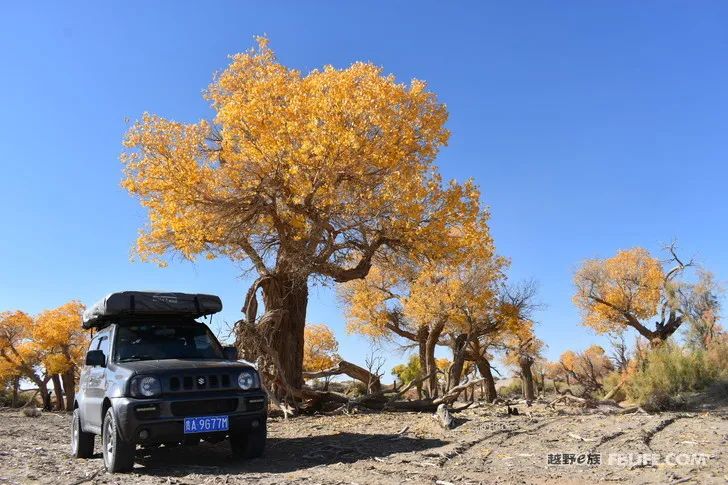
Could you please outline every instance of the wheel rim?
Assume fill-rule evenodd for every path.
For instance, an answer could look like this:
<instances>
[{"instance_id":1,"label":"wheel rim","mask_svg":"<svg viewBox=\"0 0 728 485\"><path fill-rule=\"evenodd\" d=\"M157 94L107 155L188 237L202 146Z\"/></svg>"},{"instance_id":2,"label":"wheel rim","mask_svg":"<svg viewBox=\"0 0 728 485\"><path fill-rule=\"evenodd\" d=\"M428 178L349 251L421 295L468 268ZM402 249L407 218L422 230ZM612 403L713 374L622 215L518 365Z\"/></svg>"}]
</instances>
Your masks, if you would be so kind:
<instances>
[{"instance_id":1,"label":"wheel rim","mask_svg":"<svg viewBox=\"0 0 728 485\"><path fill-rule=\"evenodd\" d=\"M107 463L110 462L111 458L113 455L114 441L113 424L111 420L108 420L104 430L104 454Z\"/></svg>"},{"instance_id":2,"label":"wheel rim","mask_svg":"<svg viewBox=\"0 0 728 485\"><path fill-rule=\"evenodd\" d=\"M78 419L74 417L72 428L72 451L75 453L77 449L78 445L79 433L79 428Z\"/></svg>"}]
</instances>

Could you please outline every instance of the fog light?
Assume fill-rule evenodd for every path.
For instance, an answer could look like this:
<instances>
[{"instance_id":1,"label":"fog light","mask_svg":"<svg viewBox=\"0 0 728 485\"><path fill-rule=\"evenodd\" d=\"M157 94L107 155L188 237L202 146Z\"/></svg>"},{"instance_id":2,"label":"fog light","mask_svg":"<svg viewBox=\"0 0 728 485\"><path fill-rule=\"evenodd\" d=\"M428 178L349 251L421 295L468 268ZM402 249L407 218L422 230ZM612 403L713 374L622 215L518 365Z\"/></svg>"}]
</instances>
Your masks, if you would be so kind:
<instances>
[{"instance_id":1,"label":"fog light","mask_svg":"<svg viewBox=\"0 0 728 485\"><path fill-rule=\"evenodd\" d=\"M145 429L144 429L139 432L139 439L144 440L148 439L150 435L149 431Z\"/></svg>"},{"instance_id":2,"label":"fog light","mask_svg":"<svg viewBox=\"0 0 728 485\"><path fill-rule=\"evenodd\" d=\"M258 428L260 424L258 420L253 420L251 423L251 427L254 428Z\"/></svg>"}]
</instances>

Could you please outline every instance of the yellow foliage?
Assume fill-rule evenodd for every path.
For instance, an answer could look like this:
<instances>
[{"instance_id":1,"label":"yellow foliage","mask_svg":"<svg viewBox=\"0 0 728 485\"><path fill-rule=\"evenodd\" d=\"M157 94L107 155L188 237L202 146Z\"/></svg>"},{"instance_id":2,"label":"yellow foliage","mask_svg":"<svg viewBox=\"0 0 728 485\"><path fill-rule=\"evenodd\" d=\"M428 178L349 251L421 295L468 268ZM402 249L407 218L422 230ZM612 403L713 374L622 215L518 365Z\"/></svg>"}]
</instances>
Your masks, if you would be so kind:
<instances>
[{"instance_id":1,"label":"yellow foliage","mask_svg":"<svg viewBox=\"0 0 728 485\"><path fill-rule=\"evenodd\" d=\"M187 258L225 256L235 260L250 259L260 273L280 272L318 274L343 282L364 276L350 272L361 261L366 269L373 256L386 247L439 257L450 253L457 244L468 244L482 223L478 189L472 182L444 184L433 163L440 147L446 144L449 135L444 126L448 112L421 80L402 85L375 65L359 62L341 70L330 66L304 74L279 63L265 38L258 38L258 48L232 56L230 65L213 80L205 95L216 112L214 120L185 124L146 113L126 134L123 186L139 199L148 212L149 223L138 238L137 251L144 258L163 263L162 256L169 251L177 251Z\"/></svg>"},{"instance_id":2,"label":"yellow foliage","mask_svg":"<svg viewBox=\"0 0 728 485\"><path fill-rule=\"evenodd\" d=\"M48 374L62 373L78 365L88 345L88 336L81 326L81 317L84 307L79 302L73 301L54 309L43 312L35 318L21 311L0 313L0 360L3 364L2 373L13 372L27 376L35 372L35 367L42 364Z\"/></svg>"},{"instance_id":3,"label":"yellow foliage","mask_svg":"<svg viewBox=\"0 0 728 485\"><path fill-rule=\"evenodd\" d=\"M30 343L30 334L33 324L33 318L24 311L0 312L0 359L3 363L1 373L7 377L23 374L28 369L37 364L39 360L38 348Z\"/></svg>"},{"instance_id":4,"label":"yellow foliage","mask_svg":"<svg viewBox=\"0 0 728 485\"><path fill-rule=\"evenodd\" d=\"M626 325L624 313L630 313L638 319L645 319L655 315L664 288L665 276L661 263L644 248L636 248L618 252L614 257L601 260L597 259L586 261L575 275L576 293L573 300L583 313L583 324L603 333L623 329Z\"/></svg>"},{"instance_id":5,"label":"yellow foliage","mask_svg":"<svg viewBox=\"0 0 728 485\"><path fill-rule=\"evenodd\" d=\"M337 354L338 350L338 343L333 333L329 327L324 324L308 324L305 328L303 369L307 372L311 372L320 371L332 367L339 358Z\"/></svg>"},{"instance_id":6,"label":"yellow foliage","mask_svg":"<svg viewBox=\"0 0 728 485\"><path fill-rule=\"evenodd\" d=\"M44 311L37 317L31 333L33 342L44 350L48 354L45 359L46 368L50 374L62 373L79 364L88 344L88 334L82 327L82 314L84 310L84 305L77 301L72 301L57 308Z\"/></svg>"}]
</instances>

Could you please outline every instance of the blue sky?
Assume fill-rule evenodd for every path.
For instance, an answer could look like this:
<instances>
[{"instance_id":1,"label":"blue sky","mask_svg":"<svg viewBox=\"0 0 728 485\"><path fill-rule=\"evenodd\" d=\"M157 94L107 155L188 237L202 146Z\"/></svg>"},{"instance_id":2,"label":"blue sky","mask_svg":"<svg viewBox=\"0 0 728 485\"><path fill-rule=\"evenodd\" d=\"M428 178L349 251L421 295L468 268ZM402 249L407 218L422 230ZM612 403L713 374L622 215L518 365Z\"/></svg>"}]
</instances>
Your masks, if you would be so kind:
<instances>
[{"instance_id":1,"label":"blue sky","mask_svg":"<svg viewBox=\"0 0 728 485\"><path fill-rule=\"evenodd\" d=\"M0 310L21 309L34 313L74 298L89 304L111 290L136 288L211 292L221 295L226 308L214 325L235 321L249 280L238 266L226 261L176 262L166 269L129 260L130 252L146 214L120 187L121 173L118 157L127 123L145 110L182 121L195 121L211 114L201 94L215 71L225 68L228 55L252 47L254 35L266 33L281 62L306 71L327 63L342 68L357 60L370 60L404 81L423 78L449 108L452 138L437 160L447 178L475 177L492 212L492 230L499 252L512 258L512 279L536 278L545 309L539 313L537 331L548 344L547 356L554 358L567 348L582 348L600 339L579 324L579 314L571 303L573 271L584 258L609 256L619 249L641 245L657 252L661 244L677 238L684 254L694 255L724 281L728 275L728 202L723 193L728 176L728 4L721 2L306 2L158 2L6 3L0 15L0 261ZM337 333L344 357L362 363L369 346L365 339L345 334L342 312L330 288L313 288L308 321L329 323ZM388 348L388 367L404 357Z\"/></svg>"}]
</instances>

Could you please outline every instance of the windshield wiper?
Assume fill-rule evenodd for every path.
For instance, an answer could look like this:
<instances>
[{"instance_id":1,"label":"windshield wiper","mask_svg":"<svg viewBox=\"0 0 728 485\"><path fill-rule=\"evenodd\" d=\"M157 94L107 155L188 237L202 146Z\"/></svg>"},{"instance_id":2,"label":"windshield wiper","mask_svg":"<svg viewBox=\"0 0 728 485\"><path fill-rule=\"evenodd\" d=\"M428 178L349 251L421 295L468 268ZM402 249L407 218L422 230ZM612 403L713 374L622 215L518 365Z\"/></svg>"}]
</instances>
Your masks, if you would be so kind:
<instances>
[{"instance_id":1,"label":"windshield wiper","mask_svg":"<svg viewBox=\"0 0 728 485\"><path fill-rule=\"evenodd\" d=\"M134 355L127 358L121 359L120 358L119 362L131 362L135 361L152 360L157 360L152 356L144 355L136 356L138 355Z\"/></svg>"}]
</instances>

